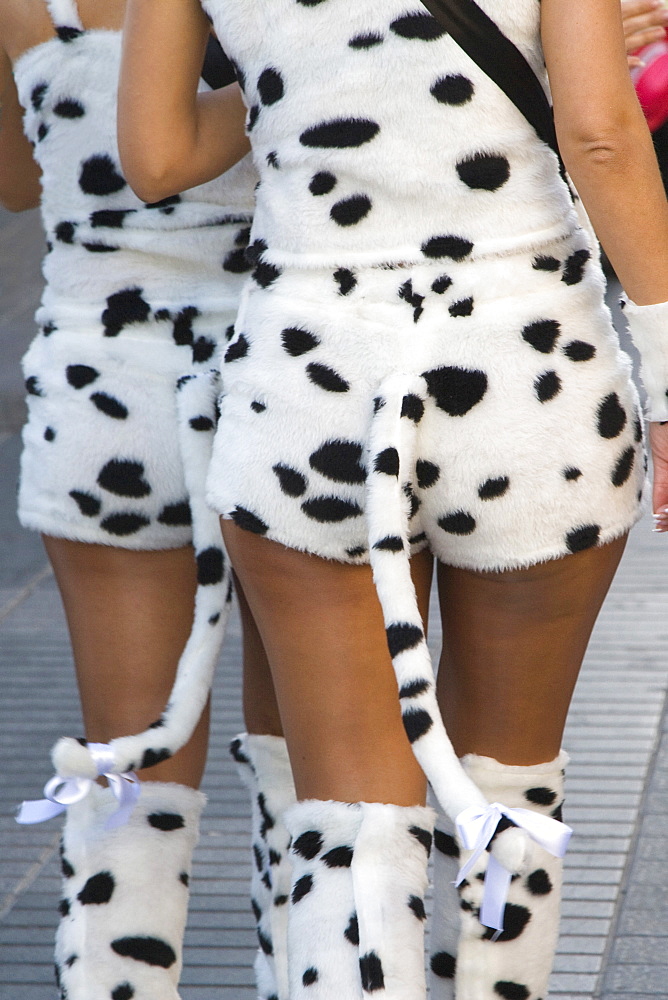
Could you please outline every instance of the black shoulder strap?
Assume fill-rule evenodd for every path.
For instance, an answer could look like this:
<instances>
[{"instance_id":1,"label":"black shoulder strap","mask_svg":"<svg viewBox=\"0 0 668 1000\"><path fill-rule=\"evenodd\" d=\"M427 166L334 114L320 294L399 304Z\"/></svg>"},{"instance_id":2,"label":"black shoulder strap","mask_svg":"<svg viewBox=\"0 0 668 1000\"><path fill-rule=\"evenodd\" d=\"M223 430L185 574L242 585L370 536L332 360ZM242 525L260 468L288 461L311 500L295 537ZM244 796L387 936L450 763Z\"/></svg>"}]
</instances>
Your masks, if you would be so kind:
<instances>
[{"instance_id":1,"label":"black shoulder strap","mask_svg":"<svg viewBox=\"0 0 668 1000\"><path fill-rule=\"evenodd\" d=\"M210 35L208 40L201 76L204 81L213 89L220 89L236 81L236 75L233 65L224 52L219 42L214 36Z\"/></svg>"},{"instance_id":2,"label":"black shoulder strap","mask_svg":"<svg viewBox=\"0 0 668 1000\"><path fill-rule=\"evenodd\" d=\"M559 156L552 108L541 84L528 62L516 46L501 31L474 0L422 0L423 4L440 23L462 49L507 96L533 127L540 138Z\"/></svg>"}]
</instances>

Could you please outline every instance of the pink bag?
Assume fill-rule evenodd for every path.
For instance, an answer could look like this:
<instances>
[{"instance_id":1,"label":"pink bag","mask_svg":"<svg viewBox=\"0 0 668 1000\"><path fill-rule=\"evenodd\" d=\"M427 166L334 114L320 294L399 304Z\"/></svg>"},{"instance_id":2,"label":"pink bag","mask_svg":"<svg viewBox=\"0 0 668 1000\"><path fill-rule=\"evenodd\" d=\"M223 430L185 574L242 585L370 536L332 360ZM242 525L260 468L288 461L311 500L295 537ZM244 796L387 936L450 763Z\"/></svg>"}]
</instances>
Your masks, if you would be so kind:
<instances>
[{"instance_id":1,"label":"pink bag","mask_svg":"<svg viewBox=\"0 0 668 1000\"><path fill-rule=\"evenodd\" d=\"M640 48L635 54L645 64L631 70L631 74L638 98L651 131L656 131L668 118L668 38Z\"/></svg>"}]
</instances>

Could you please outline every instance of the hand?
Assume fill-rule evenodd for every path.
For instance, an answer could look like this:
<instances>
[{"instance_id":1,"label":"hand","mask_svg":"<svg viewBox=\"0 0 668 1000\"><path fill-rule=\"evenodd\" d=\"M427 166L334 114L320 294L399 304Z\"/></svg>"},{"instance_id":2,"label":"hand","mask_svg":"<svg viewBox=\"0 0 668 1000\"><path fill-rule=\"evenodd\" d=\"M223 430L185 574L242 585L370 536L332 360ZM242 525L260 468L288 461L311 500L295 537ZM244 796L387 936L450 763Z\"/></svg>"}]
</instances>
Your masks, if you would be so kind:
<instances>
[{"instance_id":1,"label":"hand","mask_svg":"<svg viewBox=\"0 0 668 1000\"><path fill-rule=\"evenodd\" d=\"M668 423L651 422L649 426L649 442L652 454L654 471L653 478L653 508L655 520L655 527L657 531L668 533Z\"/></svg>"},{"instance_id":2,"label":"hand","mask_svg":"<svg viewBox=\"0 0 668 1000\"><path fill-rule=\"evenodd\" d=\"M633 54L642 47L665 37L665 29L668 25L668 7L663 0L621 0L622 14L625 39L629 65L632 68L643 65L642 61Z\"/></svg>"}]
</instances>

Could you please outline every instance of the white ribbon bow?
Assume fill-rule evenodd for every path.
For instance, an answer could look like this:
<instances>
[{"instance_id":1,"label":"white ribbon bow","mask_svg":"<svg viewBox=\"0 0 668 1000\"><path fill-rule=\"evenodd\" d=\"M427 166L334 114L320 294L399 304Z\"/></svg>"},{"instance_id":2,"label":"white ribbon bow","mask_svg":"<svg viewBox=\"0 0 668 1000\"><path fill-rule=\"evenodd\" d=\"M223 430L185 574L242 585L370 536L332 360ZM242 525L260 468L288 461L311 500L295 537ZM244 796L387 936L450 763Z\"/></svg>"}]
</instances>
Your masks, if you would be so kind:
<instances>
[{"instance_id":1,"label":"white ribbon bow","mask_svg":"<svg viewBox=\"0 0 668 1000\"><path fill-rule=\"evenodd\" d=\"M533 840L555 857L563 858L573 831L566 824L531 810L520 808L509 808L495 802L483 809L477 806L470 807L457 816L456 824L460 839L465 849L474 852L460 869L455 885L459 885L467 877L490 842L502 817L506 817L519 827L525 830ZM503 918L510 884L513 873L509 871L490 853L485 876L483 899L480 911L480 923L496 930L495 940L503 930Z\"/></svg>"},{"instance_id":2,"label":"white ribbon bow","mask_svg":"<svg viewBox=\"0 0 668 1000\"><path fill-rule=\"evenodd\" d=\"M56 774L44 787L45 799L24 801L21 805L16 818L17 822L24 825L43 822L60 814L70 806L84 799L90 792L95 783L93 779L82 777L64 778ZM115 773L108 770L114 763L113 753L107 744L89 743L88 746L99 775L105 777L119 806L111 815L104 826L107 830L126 824L142 790L135 772Z\"/></svg>"}]
</instances>

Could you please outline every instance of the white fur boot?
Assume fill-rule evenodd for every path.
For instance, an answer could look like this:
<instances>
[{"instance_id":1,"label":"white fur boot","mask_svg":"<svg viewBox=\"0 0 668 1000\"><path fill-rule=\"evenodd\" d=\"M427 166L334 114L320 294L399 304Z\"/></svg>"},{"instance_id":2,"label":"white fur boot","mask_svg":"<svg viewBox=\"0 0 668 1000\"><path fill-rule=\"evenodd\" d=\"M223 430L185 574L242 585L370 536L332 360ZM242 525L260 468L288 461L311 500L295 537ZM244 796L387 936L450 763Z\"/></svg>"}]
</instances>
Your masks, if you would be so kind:
<instances>
[{"instance_id":1,"label":"white fur boot","mask_svg":"<svg viewBox=\"0 0 668 1000\"><path fill-rule=\"evenodd\" d=\"M424 1000L426 993L424 973L424 894L427 882L427 862L432 840L433 811L423 807L405 808L384 804L306 801L290 810L285 820L292 834L293 878L288 935L291 1000L360 1000L370 994L390 1000Z\"/></svg>"},{"instance_id":2,"label":"white fur boot","mask_svg":"<svg viewBox=\"0 0 668 1000\"><path fill-rule=\"evenodd\" d=\"M496 941L492 940L494 931L481 925L479 918L484 876L489 855L486 851L461 887L461 934L458 947L455 986L456 1000L545 1000L558 937L563 862L531 840L531 859L525 875L515 877L511 883L504 918L504 929ZM569 759L563 750L554 761L531 766L504 766L492 758L470 755L463 758L464 767L490 802L501 802L508 807L529 809L560 820L563 800L564 768ZM470 855L463 852L463 861Z\"/></svg>"},{"instance_id":3,"label":"white fur boot","mask_svg":"<svg viewBox=\"0 0 668 1000\"><path fill-rule=\"evenodd\" d=\"M56 938L56 973L62 998L76 1000L178 1000L177 990L182 964L182 942L186 921L192 853L197 841L200 814L206 799L202 793L178 784L146 782L141 785L141 795L126 824L109 829L105 825L118 806L109 789L94 785L88 796L68 809L62 844L63 895L60 905L61 919Z\"/></svg>"},{"instance_id":4,"label":"white fur boot","mask_svg":"<svg viewBox=\"0 0 668 1000\"><path fill-rule=\"evenodd\" d=\"M229 746L241 780L250 792L252 811L251 839L253 856L251 883L251 905L256 918L259 946L254 965L259 1000L289 1000L287 952L288 903L291 885L292 865L289 851L290 836L283 822L284 811L296 802L293 778L285 740L281 737L243 733L236 737Z\"/></svg>"}]
</instances>

